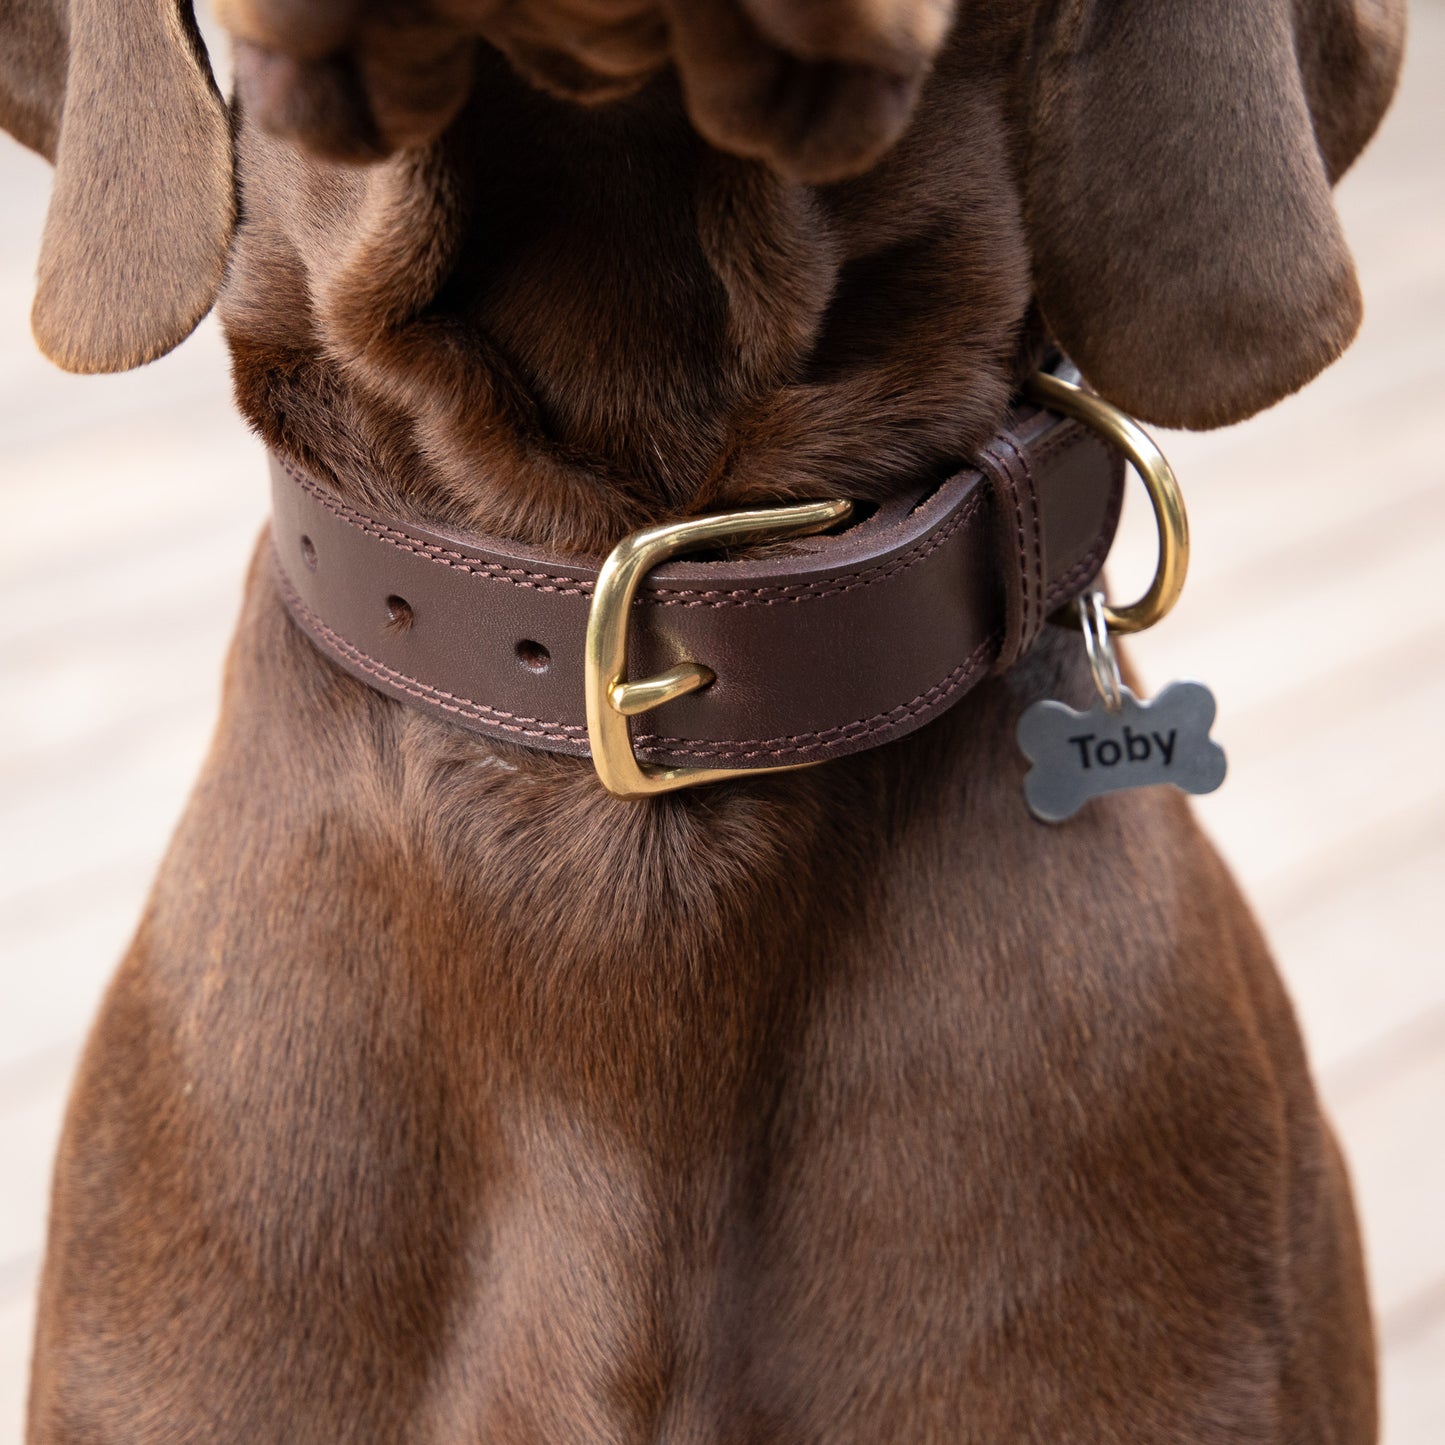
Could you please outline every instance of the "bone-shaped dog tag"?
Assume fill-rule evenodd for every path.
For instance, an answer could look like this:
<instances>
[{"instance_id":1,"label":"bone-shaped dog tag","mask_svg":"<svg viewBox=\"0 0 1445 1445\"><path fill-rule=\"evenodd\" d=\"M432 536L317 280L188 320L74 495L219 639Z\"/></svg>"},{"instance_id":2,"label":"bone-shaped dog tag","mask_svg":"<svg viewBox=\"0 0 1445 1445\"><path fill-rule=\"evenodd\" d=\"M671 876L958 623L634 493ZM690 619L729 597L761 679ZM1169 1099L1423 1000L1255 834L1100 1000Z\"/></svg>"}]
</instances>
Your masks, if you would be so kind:
<instances>
[{"instance_id":1,"label":"bone-shaped dog tag","mask_svg":"<svg viewBox=\"0 0 1445 1445\"><path fill-rule=\"evenodd\" d=\"M1022 714L1017 731L1018 742L1032 765L1023 785L1030 812L1042 821L1060 822L1072 816L1088 800L1106 793L1169 783L1190 794L1208 794L1223 784L1227 765L1223 749L1208 736L1217 711L1214 696L1205 685L1190 680L1170 684L1153 700L1141 700L1125 687L1119 687L1119 708L1111 710L1102 700L1083 713L1055 700L1037 701Z\"/></svg>"}]
</instances>

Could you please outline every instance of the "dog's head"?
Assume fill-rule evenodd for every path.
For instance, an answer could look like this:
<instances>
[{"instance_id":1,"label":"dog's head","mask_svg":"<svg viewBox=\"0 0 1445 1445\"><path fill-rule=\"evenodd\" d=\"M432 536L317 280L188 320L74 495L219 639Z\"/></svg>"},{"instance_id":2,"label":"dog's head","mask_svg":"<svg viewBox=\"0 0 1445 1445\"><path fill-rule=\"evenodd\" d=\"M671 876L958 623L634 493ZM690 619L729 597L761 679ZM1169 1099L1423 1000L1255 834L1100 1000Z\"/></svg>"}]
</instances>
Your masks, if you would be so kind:
<instances>
[{"instance_id":1,"label":"dog's head","mask_svg":"<svg viewBox=\"0 0 1445 1445\"><path fill-rule=\"evenodd\" d=\"M796 183L826 183L867 169L905 129L942 45L978 46L982 78L1005 82L1016 136L1017 183L1032 251L1036 292L1048 326L1102 394L1144 418L1167 424L1214 426L1246 416L1302 385L1342 351L1359 323L1359 294L1329 189L1375 129L1393 88L1404 26L1401 0L975 0L955 10L951 0L360 0L224 0L254 119L319 153L358 161L434 141L465 100L475 45L493 43L536 83L583 101L609 100L673 65L694 125L716 147L760 160ZM10 0L0 18L0 124L56 161L57 178L41 254L34 323L41 349L67 369L92 372L137 366L175 346L207 310L220 283L233 216L230 128L186 0Z\"/></svg>"},{"instance_id":2,"label":"dog's head","mask_svg":"<svg viewBox=\"0 0 1445 1445\"><path fill-rule=\"evenodd\" d=\"M478 36L504 52L519 72L550 93L587 104L627 95L670 63L676 70L697 130L723 150L765 161L794 180L827 181L866 169L903 132L952 17L953 0L422 0L399 7L381 0L219 0L222 18L237 39L266 128L341 159L362 159L432 138L454 116L467 90L469 48Z\"/></svg>"}]
</instances>

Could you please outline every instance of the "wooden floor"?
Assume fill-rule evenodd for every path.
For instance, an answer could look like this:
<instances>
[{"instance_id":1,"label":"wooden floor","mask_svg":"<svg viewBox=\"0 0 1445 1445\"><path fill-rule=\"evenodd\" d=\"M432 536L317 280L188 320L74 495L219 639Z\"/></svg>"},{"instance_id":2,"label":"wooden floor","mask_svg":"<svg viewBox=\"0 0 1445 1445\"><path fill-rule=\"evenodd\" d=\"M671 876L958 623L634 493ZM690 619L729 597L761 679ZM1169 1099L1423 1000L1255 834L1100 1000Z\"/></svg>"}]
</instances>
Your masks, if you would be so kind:
<instances>
[{"instance_id":1,"label":"wooden floor","mask_svg":"<svg viewBox=\"0 0 1445 1445\"><path fill-rule=\"evenodd\" d=\"M1352 1163L1366 1228L1383 1347L1388 1445L1441 1445L1445 1438L1445 980L1440 941L1445 890L1445 178L1445 0L1417 0L1408 77L1384 133L1339 194L1368 299L1368 323L1351 355L1303 395L1250 424L1216 436L1165 438L1192 505L1195 569L1177 615L1134 649L1148 680L1201 676L1216 687L1232 775L1199 810L1257 902L1302 1015L1320 1081ZM215 712L219 664L236 608L241 571L264 508L262 457L230 411L223 353L213 325L145 373L110 379L63 378L32 353L25 322L49 172L36 160L0 139L0 457L6 525L0 533L0 850L0 1445L17 1438L49 1166L75 1053L201 757ZM1147 572L1150 540L1135 507L1113 571L1118 592Z\"/></svg>"}]
</instances>

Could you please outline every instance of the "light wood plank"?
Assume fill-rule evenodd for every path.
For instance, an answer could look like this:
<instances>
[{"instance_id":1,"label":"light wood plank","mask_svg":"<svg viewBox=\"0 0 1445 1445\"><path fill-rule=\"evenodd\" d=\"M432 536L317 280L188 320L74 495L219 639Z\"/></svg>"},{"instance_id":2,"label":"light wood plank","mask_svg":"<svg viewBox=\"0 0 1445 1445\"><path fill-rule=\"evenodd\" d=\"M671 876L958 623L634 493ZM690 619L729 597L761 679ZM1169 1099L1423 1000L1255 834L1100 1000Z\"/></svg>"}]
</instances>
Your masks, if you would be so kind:
<instances>
[{"instance_id":1,"label":"light wood plank","mask_svg":"<svg viewBox=\"0 0 1445 1445\"><path fill-rule=\"evenodd\" d=\"M1386 1445L1439 1445L1445 1438L1445 1310L1433 1324L1388 1349L1384 1359L1383 1402L1383 1439Z\"/></svg>"}]
</instances>

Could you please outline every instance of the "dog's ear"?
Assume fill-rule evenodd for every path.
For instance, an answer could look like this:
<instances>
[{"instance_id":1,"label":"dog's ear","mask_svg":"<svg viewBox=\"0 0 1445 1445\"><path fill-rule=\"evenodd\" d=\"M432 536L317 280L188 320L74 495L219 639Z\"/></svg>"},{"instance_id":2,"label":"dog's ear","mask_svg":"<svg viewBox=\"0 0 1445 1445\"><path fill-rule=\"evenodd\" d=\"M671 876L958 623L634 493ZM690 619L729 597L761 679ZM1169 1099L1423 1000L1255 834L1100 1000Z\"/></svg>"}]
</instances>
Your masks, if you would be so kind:
<instances>
[{"instance_id":1,"label":"dog's ear","mask_svg":"<svg viewBox=\"0 0 1445 1445\"><path fill-rule=\"evenodd\" d=\"M226 107L214 84L188 0L4 0L0 7L0 125L56 163L56 175L43 235L32 321L37 341L47 356L69 371L119 371L150 361L176 346L209 310L222 277L234 216L230 129Z\"/></svg>"},{"instance_id":2,"label":"dog's ear","mask_svg":"<svg viewBox=\"0 0 1445 1445\"><path fill-rule=\"evenodd\" d=\"M1329 188L1371 136L1392 95L1403 41L1404 0L1062 0L1041 46L1034 76L1025 169L1026 206L1038 296L1047 324L1093 386L1118 405L1154 423L1192 427L1217 426L1246 417L1303 385L1339 355L1357 330L1362 303Z\"/></svg>"}]
</instances>

